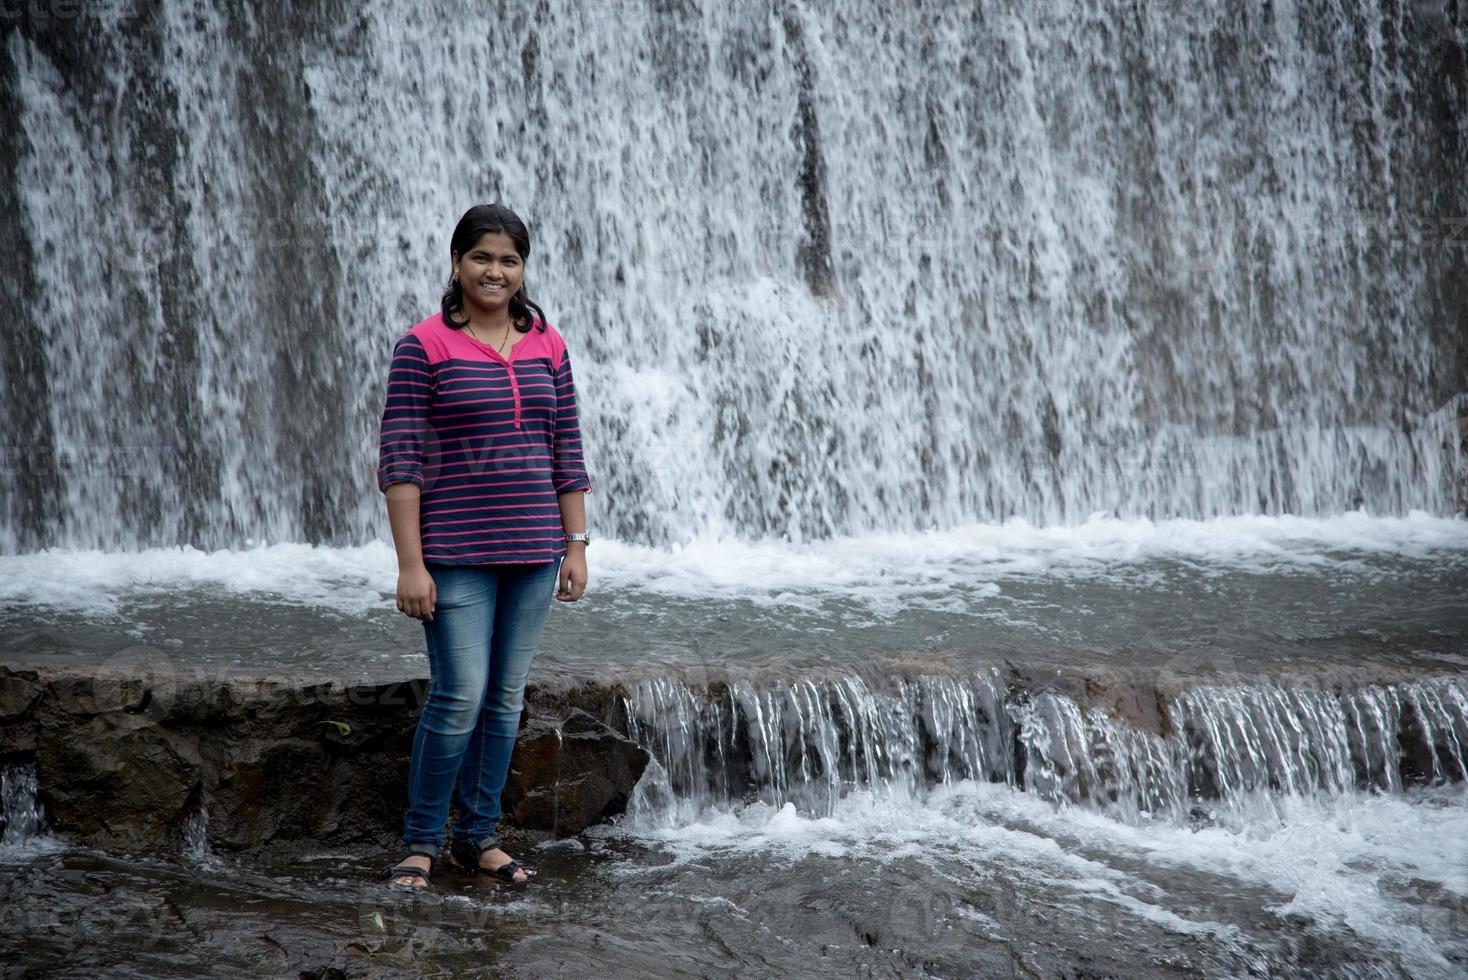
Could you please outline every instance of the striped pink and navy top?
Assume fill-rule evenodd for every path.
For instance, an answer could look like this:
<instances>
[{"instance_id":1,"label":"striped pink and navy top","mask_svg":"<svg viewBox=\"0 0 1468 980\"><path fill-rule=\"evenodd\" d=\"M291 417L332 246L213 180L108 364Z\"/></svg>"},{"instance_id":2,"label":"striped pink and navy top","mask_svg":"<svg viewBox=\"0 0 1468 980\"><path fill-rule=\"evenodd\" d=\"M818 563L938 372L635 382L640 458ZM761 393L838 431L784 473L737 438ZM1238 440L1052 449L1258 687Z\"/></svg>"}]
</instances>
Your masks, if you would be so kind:
<instances>
[{"instance_id":1,"label":"striped pink and navy top","mask_svg":"<svg viewBox=\"0 0 1468 980\"><path fill-rule=\"evenodd\" d=\"M380 490L400 481L421 485L420 524L424 562L458 565L549 562L565 554L564 530L558 504L558 494L591 489L583 458L573 378L565 344L556 328L532 329L510 351L508 360L467 333L447 326L439 313L413 326L396 344L390 368L381 432L377 477Z\"/></svg>"}]
</instances>

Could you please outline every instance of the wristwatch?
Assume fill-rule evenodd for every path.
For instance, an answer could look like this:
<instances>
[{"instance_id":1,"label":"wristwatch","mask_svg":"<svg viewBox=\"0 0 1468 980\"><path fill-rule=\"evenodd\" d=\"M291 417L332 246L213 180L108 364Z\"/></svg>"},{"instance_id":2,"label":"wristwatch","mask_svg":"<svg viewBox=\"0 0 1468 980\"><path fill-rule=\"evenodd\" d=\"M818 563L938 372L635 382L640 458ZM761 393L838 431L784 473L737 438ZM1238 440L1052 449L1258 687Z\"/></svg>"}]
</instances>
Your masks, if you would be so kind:
<instances>
[{"instance_id":1,"label":"wristwatch","mask_svg":"<svg viewBox=\"0 0 1468 980\"><path fill-rule=\"evenodd\" d=\"M566 542L579 541L589 544L591 537L590 532L572 532L564 534Z\"/></svg>"}]
</instances>

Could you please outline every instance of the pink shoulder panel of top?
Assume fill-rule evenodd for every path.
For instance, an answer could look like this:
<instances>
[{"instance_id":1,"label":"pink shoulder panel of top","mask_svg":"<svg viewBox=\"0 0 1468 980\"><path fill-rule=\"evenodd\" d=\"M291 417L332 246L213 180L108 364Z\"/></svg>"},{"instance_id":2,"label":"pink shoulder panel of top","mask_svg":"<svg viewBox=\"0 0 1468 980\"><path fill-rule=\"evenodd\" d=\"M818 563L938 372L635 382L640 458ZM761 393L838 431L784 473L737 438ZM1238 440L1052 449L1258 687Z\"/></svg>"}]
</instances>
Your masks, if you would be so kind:
<instances>
[{"instance_id":1,"label":"pink shoulder panel of top","mask_svg":"<svg viewBox=\"0 0 1468 980\"><path fill-rule=\"evenodd\" d=\"M452 359L480 360L485 356L482 349L460 331L445 324L441 312L437 312L413 326L408 333L416 337L424 348L430 364ZM553 324L547 323L544 331L532 328L529 336L520 343L532 346L527 349L516 346L515 357L517 361L523 358L541 356L548 358L553 368L558 368L566 349L563 339Z\"/></svg>"}]
</instances>

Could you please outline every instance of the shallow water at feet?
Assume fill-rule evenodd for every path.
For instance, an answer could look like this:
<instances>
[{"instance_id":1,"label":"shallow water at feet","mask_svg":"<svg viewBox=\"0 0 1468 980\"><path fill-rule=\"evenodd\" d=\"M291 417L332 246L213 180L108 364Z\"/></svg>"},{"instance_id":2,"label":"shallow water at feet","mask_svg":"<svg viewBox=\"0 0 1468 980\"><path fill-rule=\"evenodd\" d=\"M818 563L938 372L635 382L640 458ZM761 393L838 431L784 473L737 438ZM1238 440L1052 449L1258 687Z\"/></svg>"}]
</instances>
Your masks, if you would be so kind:
<instances>
[{"instance_id":1,"label":"shallow water at feet","mask_svg":"<svg viewBox=\"0 0 1468 980\"><path fill-rule=\"evenodd\" d=\"M1059 808L1007 787L965 782L911 797L878 789L850 794L828 818L758 803L710 809L682 822L636 820L539 847L521 840L515 852L542 867L543 884L519 890L461 877L441 865L431 891L406 896L384 892L377 874L390 853L361 852L239 859L185 844L171 856L104 855L41 836L3 849L4 958L63 975L151 976L178 971L257 976L259 971L432 974L485 965L514 977L584 975L586 957L595 957L600 975L1005 976L1229 976L1295 973L1342 976L1455 976L1468 967L1468 800L1461 787L1330 801L1261 799L1261 819L1244 831L1128 825L1074 808Z\"/></svg>"}]
</instances>

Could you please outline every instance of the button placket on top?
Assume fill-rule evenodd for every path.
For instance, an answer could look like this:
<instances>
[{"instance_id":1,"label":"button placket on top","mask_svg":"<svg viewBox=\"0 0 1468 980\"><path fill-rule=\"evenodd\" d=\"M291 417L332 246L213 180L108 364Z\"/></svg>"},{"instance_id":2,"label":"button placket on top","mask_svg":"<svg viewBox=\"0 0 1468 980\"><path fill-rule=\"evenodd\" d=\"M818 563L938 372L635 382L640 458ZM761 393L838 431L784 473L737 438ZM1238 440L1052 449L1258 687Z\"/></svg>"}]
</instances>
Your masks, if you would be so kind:
<instances>
[{"instance_id":1,"label":"button placket on top","mask_svg":"<svg viewBox=\"0 0 1468 980\"><path fill-rule=\"evenodd\" d=\"M505 365L508 374L511 387L514 409L514 427L517 429L521 428L521 402L517 376L512 363L515 350L519 343L511 347L508 358L500 357ZM500 356L496 350L496 356Z\"/></svg>"},{"instance_id":2,"label":"button placket on top","mask_svg":"<svg viewBox=\"0 0 1468 980\"><path fill-rule=\"evenodd\" d=\"M497 349L480 341L471 334L464 334L480 348L502 363L506 369L511 389L514 409L514 420L513 424L516 429L521 429L521 402L517 376L512 363L516 348L527 341L523 339L510 347L509 359L501 355Z\"/></svg>"}]
</instances>

